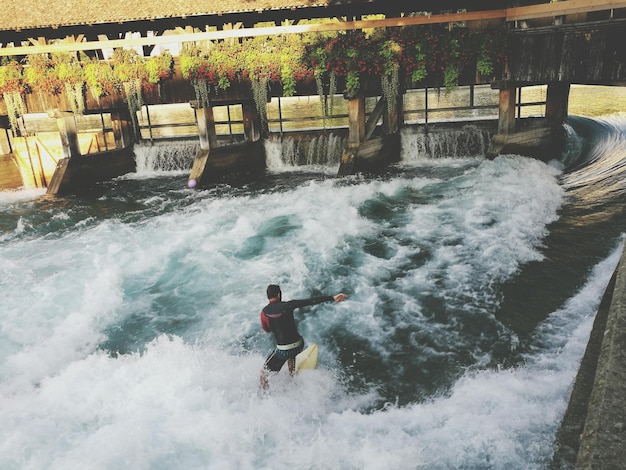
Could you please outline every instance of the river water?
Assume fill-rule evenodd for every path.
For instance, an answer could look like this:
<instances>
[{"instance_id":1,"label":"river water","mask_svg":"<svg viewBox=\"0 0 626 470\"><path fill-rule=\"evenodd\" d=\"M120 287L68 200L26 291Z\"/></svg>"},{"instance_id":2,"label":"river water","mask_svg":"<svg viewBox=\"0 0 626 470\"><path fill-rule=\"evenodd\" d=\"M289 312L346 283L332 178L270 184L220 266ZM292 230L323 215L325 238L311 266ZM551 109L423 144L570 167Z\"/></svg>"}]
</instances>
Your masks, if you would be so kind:
<instances>
[{"instance_id":1,"label":"river water","mask_svg":"<svg viewBox=\"0 0 626 470\"><path fill-rule=\"evenodd\" d=\"M270 169L258 180L232 182L197 191L184 188L194 144L178 143L138 150L139 173L103 184L87 195L50 200L40 190L0 193L0 469L272 469L543 469L549 464L554 440L601 296L620 257L626 225L623 208L626 117L613 113L616 97L607 91L605 111L569 120L571 150L548 164L509 154L490 161L455 144L455 155L423 155L423 138L410 129L403 131L403 161L381 175L336 178L339 138L317 142L315 161L295 162L282 141L267 141ZM258 317L267 283L280 283L285 299L346 292L348 300L301 309L297 317L304 338L320 346L319 368L290 379L285 370L272 378L269 394L260 393L258 373L273 340L261 330ZM482 139L470 125L460 133Z\"/></svg>"}]
</instances>

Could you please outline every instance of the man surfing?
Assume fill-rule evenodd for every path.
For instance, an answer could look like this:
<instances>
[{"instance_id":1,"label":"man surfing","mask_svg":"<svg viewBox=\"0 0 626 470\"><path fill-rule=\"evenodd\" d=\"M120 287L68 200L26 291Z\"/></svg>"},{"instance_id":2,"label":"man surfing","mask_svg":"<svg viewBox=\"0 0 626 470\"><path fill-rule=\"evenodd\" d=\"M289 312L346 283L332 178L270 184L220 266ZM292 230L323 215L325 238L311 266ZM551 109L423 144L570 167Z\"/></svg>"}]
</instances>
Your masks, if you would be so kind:
<instances>
[{"instance_id":1,"label":"man surfing","mask_svg":"<svg viewBox=\"0 0 626 470\"><path fill-rule=\"evenodd\" d=\"M260 381L262 389L267 389L269 385L267 371L278 373L287 361L290 375L295 375L295 358L304 348L304 341L297 329L294 317L294 310L301 307L308 306L330 301L340 302L347 298L347 294L341 293L331 296L322 296L300 300L282 301L282 292L278 285L272 284L267 287L266 292L269 302L262 310L260 314L262 328L266 332L273 332L276 342L276 347L267 358L261 371Z\"/></svg>"}]
</instances>

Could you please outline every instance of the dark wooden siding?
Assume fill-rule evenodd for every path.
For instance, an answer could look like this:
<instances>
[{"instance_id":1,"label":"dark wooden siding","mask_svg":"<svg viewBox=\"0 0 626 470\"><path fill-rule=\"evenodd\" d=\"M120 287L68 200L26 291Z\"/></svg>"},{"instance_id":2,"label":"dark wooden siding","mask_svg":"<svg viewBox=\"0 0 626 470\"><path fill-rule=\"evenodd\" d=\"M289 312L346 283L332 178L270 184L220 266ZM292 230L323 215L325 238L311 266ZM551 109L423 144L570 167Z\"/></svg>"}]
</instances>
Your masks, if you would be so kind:
<instances>
[{"instance_id":1,"label":"dark wooden siding","mask_svg":"<svg viewBox=\"0 0 626 470\"><path fill-rule=\"evenodd\" d=\"M626 84L626 22L617 22L613 24L601 24L579 28L565 27L561 29L549 28L544 31L521 31L513 33L511 44L510 69L512 81L523 83L548 83L558 81L586 84Z\"/></svg>"}]
</instances>

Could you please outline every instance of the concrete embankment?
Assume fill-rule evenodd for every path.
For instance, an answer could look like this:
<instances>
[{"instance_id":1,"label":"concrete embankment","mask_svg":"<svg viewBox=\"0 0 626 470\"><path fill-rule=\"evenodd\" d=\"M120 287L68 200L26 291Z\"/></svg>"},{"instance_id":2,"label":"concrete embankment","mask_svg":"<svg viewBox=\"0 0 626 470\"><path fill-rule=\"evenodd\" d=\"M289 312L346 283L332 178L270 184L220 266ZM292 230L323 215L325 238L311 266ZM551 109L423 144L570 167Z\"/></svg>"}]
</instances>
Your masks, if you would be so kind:
<instances>
[{"instance_id":1,"label":"concrete embankment","mask_svg":"<svg viewBox=\"0 0 626 470\"><path fill-rule=\"evenodd\" d=\"M604 295L596 316L588 345L575 382L568 407L558 434L552 468L557 469L573 469L614 470L626 468L626 246L621 258Z\"/></svg>"}]
</instances>

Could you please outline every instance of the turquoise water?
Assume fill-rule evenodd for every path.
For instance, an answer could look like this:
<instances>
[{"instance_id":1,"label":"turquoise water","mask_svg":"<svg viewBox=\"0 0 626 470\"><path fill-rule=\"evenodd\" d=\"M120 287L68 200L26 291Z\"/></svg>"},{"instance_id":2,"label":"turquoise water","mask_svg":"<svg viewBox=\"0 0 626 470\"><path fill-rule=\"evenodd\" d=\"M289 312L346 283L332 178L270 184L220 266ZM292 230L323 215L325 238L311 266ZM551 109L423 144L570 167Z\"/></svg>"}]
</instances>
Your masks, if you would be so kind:
<instances>
[{"instance_id":1,"label":"turquoise water","mask_svg":"<svg viewBox=\"0 0 626 470\"><path fill-rule=\"evenodd\" d=\"M337 179L333 156L326 164L294 165L281 143L267 142L272 164L263 178L220 185L201 191L186 190L187 165L194 153L181 144L159 149L158 164L144 163L157 150L141 149L140 172L102 185L88 195L49 201L38 191L0 193L0 421L0 467L4 469L131 468L135 469L182 468L248 469L271 468L352 469L545 468L599 301L620 256L625 225L622 198L625 119L571 119L574 156L557 156L550 165L511 154L486 161L480 153L432 159L420 154L420 140L408 130L403 135L403 161L380 176ZM292 379L283 371L272 379L270 395L259 394L259 370L273 343L261 330L258 316L268 283L280 283L286 299L344 291L351 297L344 302L301 309L297 318L306 341L320 343L319 369ZM342 144L328 141L328 154ZM565 159L578 170L564 170Z\"/></svg>"}]
</instances>

